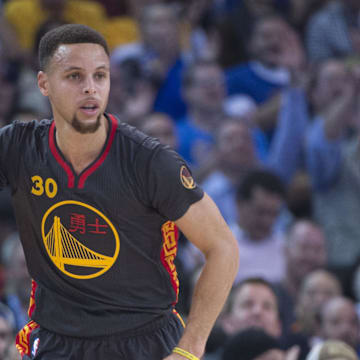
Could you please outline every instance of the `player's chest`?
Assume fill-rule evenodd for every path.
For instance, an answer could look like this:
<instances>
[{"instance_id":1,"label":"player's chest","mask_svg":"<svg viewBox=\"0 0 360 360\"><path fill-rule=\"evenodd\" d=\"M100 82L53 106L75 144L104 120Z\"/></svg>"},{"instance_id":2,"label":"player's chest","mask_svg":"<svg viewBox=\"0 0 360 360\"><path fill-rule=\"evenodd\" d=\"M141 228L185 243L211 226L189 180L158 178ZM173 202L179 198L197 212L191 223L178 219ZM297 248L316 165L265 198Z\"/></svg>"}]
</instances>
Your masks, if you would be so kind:
<instances>
[{"instance_id":1,"label":"player's chest","mask_svg":"<svg viewBox=\"0 0 360 360\"><path fill-rule=\"evenodd\" d=\"M78 174L70 164L56 161L50 157L44 161L25 161L19 170L19 177L23 181L19 181L18 192L21 197L30 204L33 211L44 214L51 208L61 209L70 214L79 214L78 219L84 219L89 217L89 213L117 214L119 218L126 217L133 212L137 212L143 205L139 200L138 193L131 175L127 170L126 166L119 166L117 162L109 157L106 161L96 165L92 164Z\"/></svg>"}]
</instances>

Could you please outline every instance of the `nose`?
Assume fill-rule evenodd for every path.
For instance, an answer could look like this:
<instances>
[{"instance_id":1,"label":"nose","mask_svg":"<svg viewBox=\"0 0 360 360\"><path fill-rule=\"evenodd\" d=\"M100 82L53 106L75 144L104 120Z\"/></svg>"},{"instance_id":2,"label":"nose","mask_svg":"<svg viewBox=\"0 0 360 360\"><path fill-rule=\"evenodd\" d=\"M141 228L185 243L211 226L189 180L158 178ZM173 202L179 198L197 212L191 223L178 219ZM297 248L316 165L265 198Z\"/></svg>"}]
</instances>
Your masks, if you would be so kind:
<instances>
[{"instance_id":1,"label":"nose","mask_svg":"<svg viewBox=\"0 0 360 360\"><path fill-rule=\"evenodd\" d=\"M253 316L260 316L262 313L263 309L261 305L262 304L255 304L252 308L252 312L251 312Z\"/></svg>"},{"instance_id":2,"label":"nose","mask_svg":"<svg viewBox=\"0 0 360 360\"><path fill-rule=\"evenodd\" d=\"M92 78L87 78L84 84L84 93L87 95L94 95L96 93L96 89L94 81Z\"/></svg>"}]
</instances>

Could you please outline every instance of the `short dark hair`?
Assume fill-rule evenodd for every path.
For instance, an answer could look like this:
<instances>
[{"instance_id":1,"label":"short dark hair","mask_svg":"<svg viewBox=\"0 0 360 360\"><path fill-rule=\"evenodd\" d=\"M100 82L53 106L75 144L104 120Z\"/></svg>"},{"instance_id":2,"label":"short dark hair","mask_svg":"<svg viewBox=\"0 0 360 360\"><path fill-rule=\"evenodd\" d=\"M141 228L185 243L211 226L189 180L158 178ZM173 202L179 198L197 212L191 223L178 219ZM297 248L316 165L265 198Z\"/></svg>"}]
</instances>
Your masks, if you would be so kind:
<instances>
[{"instance_id":1,"label":"short dark hair","mask_svg":"<svg viewBox=\"0 0 360 360\"><path fill-rule=\"evenodd\" d=\"M87 43L98 44L103 47L103 48L108 56L110 53L105 38L97 31L85 25L77 24L64 24L66 25L59 26L48 32L41 38L39 45L39 49L38 53L40 69L45 70L51 58L60 45L65 44L74 44Z\"/></svg>"},{"instance_id":2,"label":"short dark hair","mask_svg":"<svg viewBox=\"0 0 360 360\"><path fill-rule=\"evenodd\" d=\"M278 309L278 296L276 291L272 283L269 281L261 277L255 277L257 276L253 277L249 277L244 279L232 287L231 291L227 300L227 302L224 308L224 313L230 313L232 310L234 305L234 301L236 296L240 291L241 289L247 285L258 285L263 286L267 288L273 293L274 297L276 300L276 305Z\"/></svg>"},{"instance_id":3,"label":"short dark hair","mask_svg":"<svg viewBox=\"0 0 360 360\"><path fill-rule=\"evenodd\" d=\"M271 171L267 170L253 170L248 173L243 179L243 180L238 187L236 194L236 201L247 200L252 199L254 189L258 187L267 191L268 192L276 194L282 197L285 197L286 191L285 186L281 178Z\"/></svg>"}]
</instances>

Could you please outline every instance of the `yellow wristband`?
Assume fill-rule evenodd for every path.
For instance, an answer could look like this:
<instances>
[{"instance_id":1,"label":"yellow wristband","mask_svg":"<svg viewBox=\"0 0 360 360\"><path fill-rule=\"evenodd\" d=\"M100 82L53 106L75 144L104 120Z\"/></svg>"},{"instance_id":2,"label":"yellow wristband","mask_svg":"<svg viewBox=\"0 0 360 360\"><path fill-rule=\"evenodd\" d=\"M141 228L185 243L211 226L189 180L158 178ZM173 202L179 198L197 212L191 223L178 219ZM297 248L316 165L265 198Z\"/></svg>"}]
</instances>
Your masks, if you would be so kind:
<instances>
[{"instance_id":1,"label":"yellow wristband","mask_svg":"<svg viewBox=\"0 0 360 360\"><path fill-rule=\"evenodd\" d=\"M187 351L181 348L177 347L176 346L173 350L173 354L174 353L178 354L190 360L200 360L199 358Z\"/></svg>"}]
</instances>

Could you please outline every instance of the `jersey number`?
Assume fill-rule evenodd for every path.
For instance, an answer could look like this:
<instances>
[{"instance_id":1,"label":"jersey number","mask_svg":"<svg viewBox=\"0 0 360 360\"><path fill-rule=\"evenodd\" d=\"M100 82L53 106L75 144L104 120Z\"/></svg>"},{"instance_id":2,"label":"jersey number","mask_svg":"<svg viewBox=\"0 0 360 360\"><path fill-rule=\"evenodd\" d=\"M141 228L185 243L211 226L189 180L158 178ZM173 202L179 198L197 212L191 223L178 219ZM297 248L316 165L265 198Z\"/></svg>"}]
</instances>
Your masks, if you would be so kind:
<instances>
[{"instance_id":1,"label":"jersey number","mask_svg":"<svg viewBox=\"0 0 360 360\"><path fill-rule=\"evenodd\" d=\"M55 197L57 193L58 189L57 183L56 183L54 179L48 177L45 181L45 185L43 180L40 176L36 175L31 178L31 179L33 183L33 186L31 190L31 193L37 196L40 196L44 194L44 191L48 197L51 198Z\"/></svg>"}]
</instances>

